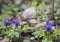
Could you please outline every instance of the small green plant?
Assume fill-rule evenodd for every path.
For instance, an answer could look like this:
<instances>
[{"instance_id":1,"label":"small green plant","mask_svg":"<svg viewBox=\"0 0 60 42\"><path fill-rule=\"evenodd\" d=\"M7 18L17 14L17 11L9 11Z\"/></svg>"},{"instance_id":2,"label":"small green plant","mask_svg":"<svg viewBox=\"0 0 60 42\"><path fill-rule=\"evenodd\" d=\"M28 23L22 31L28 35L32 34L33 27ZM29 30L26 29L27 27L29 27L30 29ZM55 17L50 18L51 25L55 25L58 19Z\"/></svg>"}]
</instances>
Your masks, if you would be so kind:
<instances>
[{"instance_id":1,"label":"small green plant","mask_svg":"<svg viewBox=\"0 0 60 42\"><path fill-rule=\"evenodd\" d=\"M14 36L19 37L21 34L20 35L21 31L21 27L17 27L19 28L13 30L13 29L6 30L5 35L6 33L6 35L9 39L10 42L11 42L11 41Z\"/></svg>"},{"instance_id":2,"label":"small green plant","mask_svg":"<svg viewBox=\"0 0 60 42\"><path fill-rule=\"evenodd\" d=\"M6 35L9 39L10 42L14 36L19 37L17 38L21 37L21 33L24 32L26 33L28 29L28 25L24 25L23 29L22 30L21 26L17 26L19 27L14 29L15 30L11 29L5 31L7 32L3 33L6 34Z\"/></svg>"},{"instance_id":3,"label":"small green plant","mask_svg":"<svg viewBox=\"0 0 60 42\"><path fill-rule=\"evenodd\" d=\"M34 39L43 37L42 42L52 42L53 39L59 34L60 34L60 30L54 30L51 32L46 32L46 31L42 29L38 29L32 34L35 36L30 38L33 40L34 40Z\"/></svg>"},{"instance_id":4,"label":"small green plant","mask_svg":"<svg viewBox=\"0 0 60 42\"><path fill-rule=\"evenodd\" d=\"M30 42L30 41L25 39L23 42Z\"/></svg>"},{"instance_id":5,"label":"small green plant","mask_svg":"<svg viewBox=\"0 0 60 42\"><path fill-rule=\"evenodd\" d=\"M24 32L28 32L26 31L30 28L29 27L28 25L24 25L24 26L22 30Z\"/></svg>"}]
</instances>

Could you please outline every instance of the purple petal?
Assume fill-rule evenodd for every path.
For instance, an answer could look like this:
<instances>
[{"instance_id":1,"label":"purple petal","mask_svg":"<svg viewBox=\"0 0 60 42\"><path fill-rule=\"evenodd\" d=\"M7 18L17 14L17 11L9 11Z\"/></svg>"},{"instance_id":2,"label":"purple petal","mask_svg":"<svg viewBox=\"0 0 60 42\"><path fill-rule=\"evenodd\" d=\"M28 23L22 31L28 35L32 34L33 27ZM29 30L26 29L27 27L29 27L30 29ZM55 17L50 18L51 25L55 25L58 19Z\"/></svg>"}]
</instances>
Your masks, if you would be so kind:
<instances>
[{"instance_id":1,"label":"purple petal","mask_svg":"<svg viewBox=\"0 0 60 42\"><path fill-rule=\"evenodd\" d=\"M17 28L19 26L18 19L16 19L12 21L13 25L14 23Z\"/></svg>"},{"instance_id":2,"label":"purple petal","mask_svg":"<svg viewBox=\"0 0 60 42\"><path fill-rule=\"evenodd\" d=\"M12 20L13 25L14 24L17 24L18 22L18 20L16 19L14 20Z\"/></svg>"},{"instance_id":3,"label":"purple petal","mask_svg":"<svg viewBox=\"0 0 60 42\"><path fill-rule=\"evenodd\" d=\"M52 28L48 27L46 27L46 32L52 32Z\"/></svg>"},{"instance_id":4,"label":"purple petal","mask_svg":"<svg viewBox=\"0 0 60 42\"><path fill-rule=\"evenodd\" d=\"M5 24L6 26L10 26L11 25L11 21L6 21Z\"/></svg>"},{"instance_id":5,"label":"purple petal","mask_svg":"<svg viewBox=\"0 0 60 42\"><path fill-rule=\"evenodd\" d=\"M46 24L47 25L49 25L49 21L47 19Z\"/></svg>"},{"instance_id":6,"label":"purple petal","mask_svg":"<svg viewBox=\"0 0 60 42\"><path fill-rule=\"evenodd\" d=\"M19 23L17 23L16 26L17 28L19 25Z\"/></svg>"}]
</instances>

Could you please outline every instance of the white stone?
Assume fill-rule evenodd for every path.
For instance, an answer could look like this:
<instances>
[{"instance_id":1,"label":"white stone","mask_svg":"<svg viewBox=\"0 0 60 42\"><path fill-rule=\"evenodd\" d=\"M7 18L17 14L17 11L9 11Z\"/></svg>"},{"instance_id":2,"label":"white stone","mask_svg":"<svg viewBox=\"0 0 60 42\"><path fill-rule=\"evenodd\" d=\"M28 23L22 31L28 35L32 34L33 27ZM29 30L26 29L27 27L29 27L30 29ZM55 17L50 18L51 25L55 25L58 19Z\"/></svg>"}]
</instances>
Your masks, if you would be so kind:
<instances>
[{"instance_id":1,"label":"white stone","mask_svg":"<svg viewBox=\"0 0 60 42\"><path fill-rule=\"evenodd\" d=\"M31 18L35 18L36 16L36 12L34 7L29 7L31 8L27 8L23 13L22 17L25 19Z\"/></svg>"},{"instance_id":2,"label":"white stone","mask_svg":"<svg viewBox=\"0 0 60 42\"><path fill-rule=\"evenodd\" d=\"M34 19L32 19L28 21L30 22L28 23L36 23L38 22Z\"/></svg>"}]
</instances>

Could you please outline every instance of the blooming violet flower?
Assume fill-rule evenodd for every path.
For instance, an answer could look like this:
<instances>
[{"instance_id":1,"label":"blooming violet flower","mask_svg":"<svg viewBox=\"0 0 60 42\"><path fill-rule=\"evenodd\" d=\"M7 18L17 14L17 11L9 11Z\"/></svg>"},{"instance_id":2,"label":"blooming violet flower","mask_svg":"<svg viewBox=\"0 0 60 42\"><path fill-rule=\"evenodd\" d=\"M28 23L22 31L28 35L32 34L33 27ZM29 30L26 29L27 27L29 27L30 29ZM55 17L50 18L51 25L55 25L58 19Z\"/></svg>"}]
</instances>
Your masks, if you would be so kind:
<instances>
[{"instance_id":1,"label":"blooming violet flower","mask_svg":"<svg viewBox=\"0 0 60 42\"><path fill-rule=\"evenodd\" d=\"M16 19L14 20L12 20L13 25L14 24L17 24L18 22L18 20Z\"/></svg>"},{"instance_id":2,"label":"blooming violet flower","mask_svg":"<svg viewBox=\"0 0 60 42\"><path fill-rule=\"evenodd\" d=\"M54 24L54 22L46 21L46 31L48 32L52 32L52 27Z\"/></svg>"},{"instance_id":3,"label":"blooming violet flower","mask_svg":"<svg viewBox=\"0 0 60 42\"><path fill-rule=\"evenodd\" d=\"M13 22L11 23L15 24L16 27L18 27L19 23L18 24L18 19L16 19L11 21Z\"/></svg>"},{"instance_id":4,"label":"blooming violet flower","mask_svg":"<svg viewBox=\"0 0 60 42\"><path fill-rule=\"evenodd\" d=\"M46 25L49 25L49 21L46 21Z\"/></svg>"},{"instance_id":5,"label":"blooming violet flower","mask_svg":"<svg viewBox=\"0 0 60 42\"><path fill-rule=\"evenodd\" d=\"M6 21L5 24L6 26L10 26L11 25L11 21Z\"/></svg>"},{"instance_id":6,"label":"blooming violet flower","mask_svg":"<svg viewBox=\"0 0 60 42\"><path fill-rule=\"evenodd\" d=\"M19 23L18 23L14 26L18 27L19 25Z\"/></svg>"},{"instance_id":7,"label":"blooming violet flower","mask_svg":"<svg viewBox=\"0 0 60 42\"><path fill-rule=\"evenodd\" d=\"M47 25L52 26L54 25L54 22L46 21L46 25L49 26Z\"/></svg>"},{"instance_id":8,"label":"blooming violet flower","mask_svg":"<svg viewBox=\"0 0 60 42\"><path fill-rule=\"evenodd\" d=\"M46 27L46 31L48 32L52 32L52 28L50 27Z\"/></svg>"}]
</instances>

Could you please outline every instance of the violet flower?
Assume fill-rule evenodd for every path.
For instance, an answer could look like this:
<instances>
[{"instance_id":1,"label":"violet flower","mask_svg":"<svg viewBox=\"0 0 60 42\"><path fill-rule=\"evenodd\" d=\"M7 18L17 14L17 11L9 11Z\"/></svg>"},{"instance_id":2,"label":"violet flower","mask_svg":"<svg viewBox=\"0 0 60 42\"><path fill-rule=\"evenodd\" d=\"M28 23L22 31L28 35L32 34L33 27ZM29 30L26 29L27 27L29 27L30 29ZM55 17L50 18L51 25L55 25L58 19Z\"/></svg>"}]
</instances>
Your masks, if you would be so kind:
<instances>
[{"instance_id":1,"label":"violet flower","mask_svg":"<svg viewBox=\"0 0 60 42\"><path fill-rule=\"evenodd\" d=\"M50 27L46 27L46 32L52 32L52 28Z\"/></svg>"},{"instance_id":2,"label":"violet flower","mask_svg":"<svg viewBox=\"0 0 60 42\"><path fill-rule=\"evenodd\" d=\"M15 24L16 28L17 27L19 26L18 19L12 20L12 23Z\"/></svg>"},{"instance_id":3,"label":"violet flower","mask_svg":"<svg viewBox=\"0 0 60 42\"><path fill-rule=\"evenodd\" d=\"M52 26L55 24L53 22L47 21L46 22L46 31L48 32L52 32Z\"/></svg>"},{"instance_id":4,"label":"violet flower","mask_svg":"<svg viewBox=\"0 0 60 42\"><path fill-rule=\"evenodd\" d=\"M54 24L54 22L46 21L46 25L49 26L53 26Z\"/></svg>"},{"instance_id":5,"label":"violet flower","mask_svg":"<svg viewBox=\"0 0 60 42\"><path fill-rule=\"evenodd\" d=\"M11 21L6 21L5 24L6 26L10 26L11 25Z\"/></svg>"}]
</instances>

